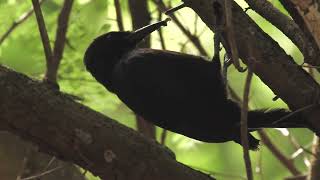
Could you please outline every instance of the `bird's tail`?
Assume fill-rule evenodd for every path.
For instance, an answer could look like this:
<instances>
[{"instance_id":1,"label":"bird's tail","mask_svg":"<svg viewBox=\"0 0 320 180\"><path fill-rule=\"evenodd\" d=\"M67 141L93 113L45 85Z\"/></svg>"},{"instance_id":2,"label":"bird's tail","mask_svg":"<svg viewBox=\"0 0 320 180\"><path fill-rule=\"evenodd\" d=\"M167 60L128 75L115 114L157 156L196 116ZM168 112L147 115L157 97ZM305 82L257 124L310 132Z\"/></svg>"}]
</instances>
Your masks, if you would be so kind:
<instances>
[{"instance_id":1,"label":"bird's tail","mask_svg":"<svg viewBox=\"0 0 320 180\"><path fill-rule=\"evenodd\" d=\"M274 109L272 110L259 110L249 111L248 114L248 127L249 129L268 128L304 128L308 127L306 122L302 117L300 113L292 114L290 113L293 113L289 111L284 109Z\"/></svg>"}]
</instances>

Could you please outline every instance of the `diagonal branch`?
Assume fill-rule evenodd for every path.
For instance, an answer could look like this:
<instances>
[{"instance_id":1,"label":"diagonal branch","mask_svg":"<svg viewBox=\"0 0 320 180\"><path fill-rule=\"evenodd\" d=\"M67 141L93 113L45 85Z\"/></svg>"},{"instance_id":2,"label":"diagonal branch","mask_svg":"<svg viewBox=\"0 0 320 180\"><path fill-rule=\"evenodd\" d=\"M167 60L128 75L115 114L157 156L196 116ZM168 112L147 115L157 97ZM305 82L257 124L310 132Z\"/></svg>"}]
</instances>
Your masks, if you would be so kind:
<instances>
[{"instance_id":1,"label":"diagonal branch","mask_svg":"<svg viewBox=\"0 0 320 180\"><path fill-rule=\"evenodd\" d=\"M41 38L44 49L45 54L47 63L47 68L49 68L49 65L52 61L53 63L53 55L51 47L49 38L45 24L41 9L40 5L38 0L32 0L32 2L36 17Z\"/></svg>"},{"instance_id":2,"label":"diagonal branch","mask_svg":"<svg viewBox=\"0 0 320 180\"><path fill-rule=\"evenodd\" d=\"M296 23L290 18L281 12L270 3L269 1L265 0L258 0L260 1L252 0L246 0L250 7L251 8L263 17L265 18L271 23L284 33L287 37L291 39L294 44L298 47L304 56L305 58L305 62L315 65L319 65L319 63L315 64L314 64L320 55L320 52L318 47L317 44L312 41L310 41Z\"/></svg>"},{"instance_id":3,"label":"diagonal branch","mask_svg":"<svg viewBox=\"0 0 320 180\"><path fill-rule=\"evenodd\" d=\"M193 44L198 50L202 56L208 56L207 52L206 51L202 45L199 39L199 38L194 35L188 30L187 30L174 14L168 14L168 15L178 27ZM162 0L152 0L158 7L162 12L166 12L168 9Z\"/></svg>"},{"instance_id":4,"label":"diagonal branch","mask_svg":"<svg viewBox=\"0 0 320 180\"><path fill-rule=\"evenodd\" d=\"M17 20L13 22L9 29L3 34L4 35L0 37L0 46L8 36L20 25L24 22L32 15L34 11L32 7L31 9L20 16ZM40 6L45 0L41 0L42 1L39 1Z\"/></svg>"},{"instance_id":5,"label":"diagonal branch","mask_svg":"<svg viewBox=\"0 0 320 180\"><path fill-rule=\"evenodd\" d=\"M122 125L113 120L82 105L76 102L57 91L47 86L43 83L38 82L4 67L0 66L0 127L36 144L39 148L39 150L55 156L63 160L72 162L77 164L83 168L90 170L93 174L98 176L102 179L119 180L133 179L134 180L143 179L164 180L213 180L211 177L177 162L174 157L174 155L165 148L153 141L149 140L133 130Z\"/></svg>"},{"instance_id":6,"label":"diagonal branch","mask_svg":"<svg viewBox=\"0 0 320 180\"><path fill-rule=\"evenodd\" d=\"M281 3L286 9L289 13L292 18L299 27L304 34L305 38L306 36L306 41L315 46L319 48L315 48L315 52L313 52L314 58L306 59L304 61L308 63L316 66L320 64L320 61L318 60L319 54L320 43L319 28L319 18L319 13L320 13L317 7L319 7L319 3L318 1L304 0L280 0Z\"/></svg>"},{"instance_id":7,"label":"diagonal branch","mask_svg":"<svg viewBox=\"0 0 320 180\"><path fill-rule=\"evenodd\" d=\"M318 180L320 177L319 169L320 167L320 141L319 137L314 137L312 152L316 156L312 157L312 164L310 170L309 179L312 180Z\"/></svg>"},{"instance_id":8,"label":"diagonal branch","mask_svg":"<svg viewBox=\"0 0 320 180\"><path fill-rule=\"evenodd\" d=\"M235 36L239 52L239 57L250 66L254 65L253 72L259 76L262 81L272 89L274 93L287 103L291 110L295 110L309 105L315 103L315 97L319 97L320 88L316 81L307 73L302 68L297 66L292 66L295 64L291 56L288 56L278 43L260 29L258 25L243 11L239 5L234 2L232 3L233 19L233 23L235 31ZM214 16L213 9L211 6L212 1L202 0L183 0L186 5L194 10L212 31L216 30L213 22ZM320 121L318 121L320 114L319 108L315 108L303 113L310 125L310 128L319 135L320 133ZM247 47L252 47L254 52L260 56L253 58L257 61L248 64L248 60L250 57L249 52ZM216 2L222 4L224 0L213 0ZM225 34L223 34L223 38L226 39Z\"/></svg>"},{"instance_id":9,"label":"diagonal branch","mask_svg":"<svg viewBox=\"0 0 320 180\"><path fill-rule=\"evenodd\" d=\"M46 81L55 84L57 84L57 74L59 65L62 58L65 45L66 41L66 37L68 25L68 22L72 7L73 3L73 0L65 0L62 8L58 18L58 23L56 33L56 37L54 45L53 53L53 57L54 56L52 61L47 61L47 70L44 79Z\"/></svg>"},{"instance_id":10,"label":"diagonal branch","mask_svg":"<svg viewBox=\"0 0 320 180\"><path fill-rule=\"evenodd\" d=\"M286 157L272 142L264 130L260 130L258 131L257 131L263 143L271 152L281 163L284 167L285 167L290 171L292 175L296 176L301 175L301 173L294 164L293 161Z\"/></svg>"}]
</instances>

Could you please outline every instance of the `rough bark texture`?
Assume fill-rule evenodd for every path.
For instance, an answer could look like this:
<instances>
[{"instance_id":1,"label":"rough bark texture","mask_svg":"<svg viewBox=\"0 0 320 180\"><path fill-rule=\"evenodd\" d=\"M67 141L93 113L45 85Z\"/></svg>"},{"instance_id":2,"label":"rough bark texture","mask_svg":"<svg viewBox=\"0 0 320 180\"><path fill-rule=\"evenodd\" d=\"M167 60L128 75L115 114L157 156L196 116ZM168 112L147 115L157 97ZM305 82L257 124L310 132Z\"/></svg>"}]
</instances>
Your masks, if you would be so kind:
<instances>
[{"instance_id":1,"label":"rough bark texture","mask_svg":"<svg viewBox=\"0 0 320 180\"><path fill-rule=\"evenodd\" d=\"M252 48L255 53L258 57L251 58L257 61L249 63L249 64L254 72L259 76L261 80L271 88L275 94L284 100L292 110L304 107L317 102L319 95L319 86L314 79L293 61L292 57L286 54L284 50L280 47L278 43L271 38L256 25L252 19L233 1L233 20L235 31L235 37L237 42L240 58L246 63L250 56L248 52L248 47ZM213 3L223 4L223 0L183 0L187 6L192 8L201 18L211 30L216 31L214 19L215 19L213 11ZM313 110L305 111L305 114L314 131L320 132L320 120L319 122L320 113L319 108L313 108ZM223 34L225 40L226 39L225 34Z\"/></svg>"},{"instance_id":2,"label":"rough bark texture","mask_svg":"<svg viewBox=\"0 0 320 180\"><path fill-rule=\"evenodd\" d=\"M155 142L145 138L135 131L124 126L76 102L57 91L50 89L42 83L33 80L23 75L12 71L0 65L0 127L9 131L38 145L39 150L54 155L63 160L73 162L99 176L103 179L114 180L145 180L149 179L158 180L190 180L194 179L201 180L206 180L213 179L208 176L176 162L172 153Z\"/></svg>"},{"instance_id":3,"label":"rough bark texture","mask_svg":"<svg viewBox=\"0 0 320 180\"><path fill-rule=\"evenodd\" d=\"M303 32L305 37L306 37L306 41L314 47L318 47L318 48L314 48L315 50L314 52L311 47L307 50L310 56L310 58L305 58L304 61L312 65L319 66L320 64L319 58L319 41L320 37L316 37L319 36L319 28L320 27L315 24L319 24L319 12L316 11L318 11L315 7L319 6L318 2L317 1L307 0L302 0L304 1L298 0L299 1L293 0L280 0L280 1L288 12L292 18L302 31ZM314 30L309 26L317 26ZM309 23L310 17L313 17L314 21L311 20ZM317 33L313 34L313 32L314 31ZM307 10L310 9L311 11Z\"/></svg>"},{"instance_id":4,"label":"rough bark texture","mask_svg":"<svg viewBox=\"0 0 320 180\"><path fill-rule=\"evenodd\" d=\"M0 174L1 180L11 180L16 179L19 174L21 178L25 178L39 174L58 167L62 167L57 170L48 174L41 176L40 180L85 180L85 178L80 171L75 165L61 161L56 159L48 166L53 157L43 153L38 153L34 145L28 142L24 141L20 138L8 132L0 131L0 160L1 158Z\"/></svg>"},{"instance_id":5,"label":"rough bark texture","mask_svg":"<svg viewBox=\"0 0 320 180\"><path fill-rule=\"evenodd\" d=\"M306 27L301 23L302 17L297 13L293 16L293 19L282 13L280 10L273 6L271 2L267 0L246 0L251 9L255 11L275 26L287 36L299 49L303 55L306 63L310 63L311 64L316 65L315 62L317 62L320 55L319 48L312 37L312 35L306 31ZM284 7L292 14L295 9L296 8L292 9L292 5L288 5ZM282 1L287 1L285 0L279 0ZM320 62L318 62L318 66L319 64ZM297 21L299 24L298 26Z\"/></svg>"}]
</instances>

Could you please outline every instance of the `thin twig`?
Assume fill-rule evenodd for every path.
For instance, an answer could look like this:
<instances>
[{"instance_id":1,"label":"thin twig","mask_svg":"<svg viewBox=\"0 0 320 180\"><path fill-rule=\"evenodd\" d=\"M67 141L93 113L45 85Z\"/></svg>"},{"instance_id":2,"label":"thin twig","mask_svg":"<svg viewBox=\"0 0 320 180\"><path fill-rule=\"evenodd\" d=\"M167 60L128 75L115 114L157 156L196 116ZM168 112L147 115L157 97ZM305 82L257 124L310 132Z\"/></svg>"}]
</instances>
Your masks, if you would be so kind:
<instances>
[{"instance_id":1,"label":"thin twig","mask_svg":"<svg viewBox=\"0 0 320 180\"><path fill-rule=\"evenodd\" d=\"M273 122L272 124L276 124L280 122L285 120L290 117L297 114L297 113L307 110L316 106L318 106L318 104L310 104L310 105L303 107L292 112L285 116L284 116L278 120Z\"/></svg>"},{"instance_id":2,"label":"thin twig","mask_svg":"<svg viewBox=\"0 0 320 180\"><path fill-rule=\"evenodd\" d=\"M123 21L121 8L119 0L114 0L114 4L116 12L116 17L119 30L120 31L124 31L124 28Z\"/></svg>"},{"instance_id":3,"label":"thin twig","mask_svg":"<svg viewBox=\"0 0 320 180\"><path fill-rule=\"evenodd\" d=\"M44 49L45 54L47 62L53 62L53 55L51 47L50 42L46 28L44 20L40 6L39 1L37 0L32 0L32 2L34 10L38 25L38 27L40 34L42 42ZM47 63L47 69L49 65L49 64L50 63Z\"/></svg>"},{"instance_id":4,"label":"thin twig","mask_svg":"<svg viewBox=\"0 0 320 180\"><path fill-rule=\"evenodd\" d=\"M303 146L299 144L294 136L290 133L288 136L289 139L291 143L294 147L296 150L297 151L302 150L302 152L303 152L310 155L314 156L316 155L312 153L311 150L310 150Z\"/></svg>"},{"instance_id":5,"label":"thin twig","mask_svg":"<svg viewBox=\"0 0 320 180\"><path fill-rule=\"evenodd\" d=\"M160 40L160 43L163 50L165 50L166 49L165 40L163 36L163 32L161 27L158 31ZM162 19L162 12L158 10L158 21L161 21Z\"/></svg>"},{"instance_id":6,"label":"thin twig","mask_svg":"<svg viewBox=\"0 0 320 180\"><path fill-rule=\"evenodd\" d=\"M246 169L247 176L248 180L253 180L252 166L251 164L249 152L248 133L248 128L247 124L248 118L248 109L249 95L251 82L253 74L251 68L248 68L248 72L246 80L243 98L243 100L241 112L241 143L243 147L244 157L244 158Z\"/></svg>"},{"instance_id":7,"label":"thin twig","mask_svg":"<svg viewBox=\"0 0 320 180\"><path fill-rule=\"evenodd\" d=\"M167 136L167 130L165 129L163 129L161 135L160 143L161 145L165 145L165 141Z\"/></svg>"},{"instance_id":8,"label":"thin twig","mask_svg":"<svg viewBox=\"0 0 320 180\"><path fill-rule=\"evenodd\" d=\"M168 15L174 13L174 12L179 10L185 7L186 7L185 3L181 3L181 4L175 7L171 8L164 12L167 16Z\"/></svg>"},{"instance_id":9,"label":"thin twig","mask_svg":"<svg viewBox=\"0 0 320 180\"><path fill-rule=\"evenodd\" d=\"M194 169L201 171L205 173L207 173L211 176L218 176L230 178L235 179L248 180L245 177L238 175L229 174L225 173L217 172L213 171L198 167L191 165L186 165L193 168Z\"/></svg>"},{"instance_id":10,"label":"thin twig","mask_svg":"<svg viewBox=\"0 0 320 180\"><path fill-rule=\"evenodd\" d=\"M262 164L262 159L264 152L263 154L263 150L262 148L259 152L258 160L256 161L258 161L255 169L256 169L255 171L258 175L260 178L260 180L263 180L264 178L263 173L262 169L263 171Z\"/></svg>"},{"instance_id":11,"label":"thin twig","mask_svg":"<svg viewBox=\"0 0 320 180\"><path fill-rule=\"evenodd\" d=\"M50 166L50 165L57 159L53 156L50 160L46 166L43 170L44 171L46 171Z\"/></svg>"},{"instance_id":12,"label":"thin twig","mask_svg":"<svg viewBox=\"0 0 320 180\"><path fill-rule=\"evenodd\" d=\"M310 168L310 171L308 179L311 180L319 180L320 176L319 170L320 166L320 160L319 162L320 156L320 141L319 137L315 136L314 137L312 149L312 153L316 155L316 156L312 158L312 164Z\"/></svg>"},{"instance_id":13,"label":"thin twig","mask_svg":"<svg viewBox=\"0 0 320 180\"><path fill-rule=\"evenodd\" d=\"M38 178L43 176L46 175L50 174L62 168L63 168L63 166L59 166L57 167L52 169L36 175L21 179L22 180L30 180Z\"/></svg>"},{"instance_id":14,"label":"thin twig","mask_svg":"<svg viewBox=\"0 0 320 180\"><path fill-rule=\"evenodd\" d=\"M230 0L224 0L225 4L224 3L225 9L225 17L226 25L225 29L227 36L227 40L230 48L231 58L234 65L236 69L240 72L243 72L247 69L240 67L239 55L235 38L233 37L235 36L234 29L232 21L232 1Z\"/></svg>"},{"instance_id":15,"label":"thin twig","mask_svg":"<svg viewBox=\"0 0 320 180\"><path fill-rule=\"evenodd\" d=\"M21 180L21 178L25 170L25 169L28 159L27 154L23 159L21 168L20 169L17 177L16 180Z\"/></svg>"},{"instance_id":16,"label":"thin twig","mask_svg":"<svg viewBox=\"0 0 320 180\"><path fill-rule=\"evenodd\" d=\"M51 61L47 61L47 70L44 79L46 81L48 81L57 85L57 74L59 65L62 58L64 49L66 42L66 37L69 19L72 7L74 1L72 0L65 0L62 8L59 15L58 19L58 23L56 31L56 38L54 43L53 56L53 60Z\"/></svg>"},{"instance_id":17,"label":"thin twig","mask_svg":"<svg viewBox=\"0 0 320 180\"><path fill-rule=\"evenodd\" d=\"M283 179L285 180L307 180L307 175L297 175L299 176L287 177Z\"/></svg>"},{"instance_id":18,"label":"thin twig","mask_svg":"<svg viewBox=\"0 0 320 180\"><path fill-rule=\"evenodd\" d=\"M309 60L309 58L318 58L319 55L318 48L315 43L310 42L308 39L293 19L283 13L273 5L270 1L264 0L246 0L246 1L250 7L251 8L271 23L281 31L289 38L291 39L293 43L297 46L304 56L305 59L309 62L314 62Z\"/></svg>"},{"instance_id":19,"label":"thin twig","mask_svg":"<svg viewBox=\"0 0 320 180\"><path fill-rule=\"evenodd\" d=\"M62 8L58 18L58 24L56 32L56 37L54 47L54 53L55 61L60 61L62 58L64 47L66 41L66 37L68 25L69 18L70 16L73 3L73 0L65 0Z\"/></svg>"},{"instance_id":20,"label":"thin twig","mask_svg":"<svg viewBox=\"0 0 320 180\"><path fill-rule=\"evenodd\" d=\"M271 152L281 163L281 164L289 170L292 174L296 176L301 174L301 173L296 167L293 162L282 153L272 142L264 130L259 130L258 133L263 143Z\"/></svg>"},{"instance_id":21,"label":"thin twig","mask_svg":"<svg viewBox=\"0 0 320 180\"><path fill-rule=\"evenodd\" d=\"M174 14L168 14L168 15L172 20L185 35L190 40L200 53L200 54L204 56L208 56L208 54L202 45L199 39L199 38L194 35L188 30L187 30ZM162 12L166 12L168 8L166 6L162 0L152 0L153 3L157 5L157 6Z\"/></svg>"},{"instance_id":22,"label":"thin twig","mask_svg":"<svg viewBox=\"0 0 320 180\"><path fill-rule=\"evenodd\" d=\"M24 22L30 17L31 17L31 16L34 11L32 7L31 9L21 15L17 20L13 22L9 29L3 34L4 35L0 37L0 46L4 41L15 29L16 28ZM40 6L45 0L40 0L39 2Z\"/></svg>"}]
</instances>

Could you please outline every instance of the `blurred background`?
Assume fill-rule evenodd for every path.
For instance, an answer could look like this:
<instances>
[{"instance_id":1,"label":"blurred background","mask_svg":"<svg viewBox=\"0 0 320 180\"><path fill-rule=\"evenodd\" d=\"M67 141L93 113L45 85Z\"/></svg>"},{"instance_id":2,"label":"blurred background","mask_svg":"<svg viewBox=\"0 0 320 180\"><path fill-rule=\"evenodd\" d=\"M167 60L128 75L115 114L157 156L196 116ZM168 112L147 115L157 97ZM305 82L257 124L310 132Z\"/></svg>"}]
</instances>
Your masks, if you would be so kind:
<instances>
[{"instance_id":1,"label":"blurred background","mask_svg":"<svg viewBox=\"0 0 320 180\"><path fill-rule=\"evenodd\" d=\"M85 70L83 63L83 55L90 42L96 37L106 32L122 30L128 31L168 17L160 11L180 4L180 0L141 0L137 1L129 0L74 0L69 19L64 51L57 75L60 90L69 94L79 97L80 102L132 128L137 129L138 117L119 100L114 94L110 93L102 86ZM18 0L0 0L0 64L7 66L17 71L39 80L43 79L46 69L46 61L36 19L32 11L32 1ZM217 144L204 143L170 132L163 134L163 129L156 127L156 139L162 142L172 150L176 155L177 160L191 167L212 175L220 180L237 180L245 179L245 171L241 146L232 142ZM158 49L164 49L204 56L211 57L213 53L213 34L193 11L187 7L175 13L176 20L169 21L168 26L162 28L161 33L154 32L150 39L150 47ZM298 173L306 173L310 164L310 153L304 150L310 149L312 145L313 135L308 129L266 129L263 133L292 165ZM279 180L293 175L294 171L286 166L271 152L269 147L262 143L259 151L250 152L252 160L255 179L268 180ZM2 162L8 161L16 163L3 163L0 167L0 177L10 178L18 175L29 151L24 149L24 145L14 145L18 139L4 134L0 139L0 157ZM254 75L251 88L249 105L250 109L288 108L282 100L273 101L274 93ZM293 43L276 28L249 9L247 12L261 28L280 44L280 46L300 64L303 58L300 52ZM60 0L45 0L41 6L51 44L53 45L57 27L57 19L63 5L64 1ZM228 83L233 93L232 97L242 97L246 73L239 73L232 65L228 71ZM270 0L278 9L286 13L278 0ZM87 173L83 173L86 178L92 180L98 178ZM244 8L248 7L244 1L238 0L237 3ZM149 43L147 39L142 46L148 47ZM192 37L199 39L198 44ZM255 136L260 139L256 132ZM33 175L30 170L29 175Z\"/></svg>"}]
</instances>

